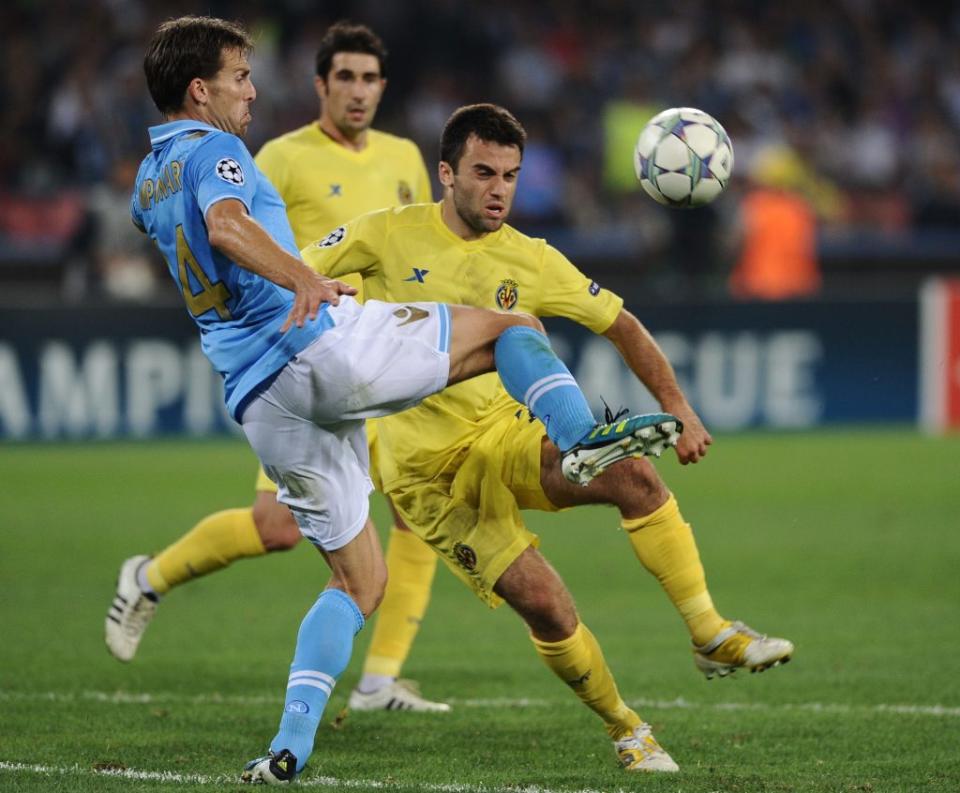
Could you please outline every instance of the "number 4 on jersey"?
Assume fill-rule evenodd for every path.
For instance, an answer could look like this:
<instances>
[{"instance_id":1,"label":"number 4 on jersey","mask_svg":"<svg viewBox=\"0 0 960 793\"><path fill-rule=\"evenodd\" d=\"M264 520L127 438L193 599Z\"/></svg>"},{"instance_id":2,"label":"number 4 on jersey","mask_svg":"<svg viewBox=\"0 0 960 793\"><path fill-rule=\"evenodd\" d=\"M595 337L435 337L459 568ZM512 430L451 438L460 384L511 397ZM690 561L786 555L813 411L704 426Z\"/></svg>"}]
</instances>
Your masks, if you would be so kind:
<instances>
[{"instance_id":1,"label":"number 4 on jersey","mask_svg":"<svg viewBox=\"0 0 960 793\"><path fill-rule=\"evenodd\" d=\"M225 284L221 282L212 283L197 261L186 241L182 225L176 227L178 271L179 280L184 298L189 311L195 316L199 316L212 309L216 310L219 317L224 320L230 319L231 315L226 305L231 295ZM201 288L200 293L194 293L187 274L188 267Z\"/></svg>"}]
</instances>

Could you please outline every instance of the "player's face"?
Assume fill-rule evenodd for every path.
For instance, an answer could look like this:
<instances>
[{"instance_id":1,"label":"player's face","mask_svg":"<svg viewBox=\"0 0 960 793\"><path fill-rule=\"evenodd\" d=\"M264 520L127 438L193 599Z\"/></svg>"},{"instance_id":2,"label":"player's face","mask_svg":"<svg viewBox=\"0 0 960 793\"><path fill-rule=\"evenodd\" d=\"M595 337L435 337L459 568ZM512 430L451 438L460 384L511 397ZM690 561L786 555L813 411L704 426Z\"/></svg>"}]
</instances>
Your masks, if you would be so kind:
<instances>
[{"instance_id":1,"label":"player's face","mask_svg":"<svg viewBox=\"0 0 960 793\"><path fill-rule=\"evenodd\" d=\"M381 77L379 62L376 56L363 53L337 52L333 56L330 69L325 79L317 77L315 81L316 89L322 103L321 116L331 123L346 138L353 138L368 129L372 123L387 81Z\"/></svg>"},{"instance_id":2,"label":"player's face","mask_svg":"<svg viewBox=\"0 0 960 793\"><path fill-rule=\"evenodd\" d=\"M250 106L256 97L256 91L250 77L251 71L250 66L240 49L224 49L221 58L222 67L211 80L205 81L207 90L207 100L206 110L211 124L221 130L244 137L252 117Z\"/></svg>"},{"instance_id":3,"label":"player's face","mask_svg":"<svg viewBox=\"0 0 960 793\"><path fill-rule=\"evenodd\" d=\"M516 189L521 163L521 153L517 146L486 142L471 134L467 141L455 173L444 161L440 165L440 180L448 197L452 197L458 219L477 237L498 230L508 217Z\"/></svg>"}]
</instances>

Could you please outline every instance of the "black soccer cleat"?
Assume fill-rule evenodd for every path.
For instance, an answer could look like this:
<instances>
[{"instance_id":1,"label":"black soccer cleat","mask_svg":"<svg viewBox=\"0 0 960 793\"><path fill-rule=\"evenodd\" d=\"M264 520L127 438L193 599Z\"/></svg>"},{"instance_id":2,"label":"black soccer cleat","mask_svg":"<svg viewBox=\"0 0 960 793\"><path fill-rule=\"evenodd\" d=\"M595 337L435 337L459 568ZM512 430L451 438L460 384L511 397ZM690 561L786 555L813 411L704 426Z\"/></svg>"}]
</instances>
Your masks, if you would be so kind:
<instances>
[{"instance_id":1,"label":"black soccer cleat","mask_svg":"<svg viewBox=\"0 0 960 793\"><path fill-rule=\"evenodd\" d=\"M252 760L246 764L240 778L242 783L275 785L289 783L293 780L297 772L297 758L286 748L277 753L270 751L268 755Z\"/></svg>"}]
</instances>

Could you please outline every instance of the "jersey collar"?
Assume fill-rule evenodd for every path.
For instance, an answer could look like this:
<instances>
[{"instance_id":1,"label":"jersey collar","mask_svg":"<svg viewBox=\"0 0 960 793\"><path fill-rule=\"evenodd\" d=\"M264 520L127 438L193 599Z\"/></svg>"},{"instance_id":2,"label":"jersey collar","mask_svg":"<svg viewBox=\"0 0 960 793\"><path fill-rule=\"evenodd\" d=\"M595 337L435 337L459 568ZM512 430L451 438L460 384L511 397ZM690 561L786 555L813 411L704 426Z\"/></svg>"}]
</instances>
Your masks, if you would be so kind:
<instances>
[{"instance_id":1,"label":"jersey collar","mask_svg":"<svg viewBox=\"0 0 960 793\"><path fill-rule=\"evenodd\" d=\"M466 240L457 235L443 220L441 201L433 203L431 211L433 223L446 238L467 249L477 249L493 244L500 240L507 225L505 222L498 230L488 233L477 239L471 240Z\"/></svg>"},{"instance_id":2,"label":"jersey collar","mask_svg":"<svg viewBox=\"0 0 960 793\"><path fill-rule=\"evenodd\" d=\"M201 130L214 132L219 131L214 127L198 120L186 119L169 122L150 127L149 130L151 145L153 149L159 148L172 138L185 132Z\"/></svg>"}]
</instances>

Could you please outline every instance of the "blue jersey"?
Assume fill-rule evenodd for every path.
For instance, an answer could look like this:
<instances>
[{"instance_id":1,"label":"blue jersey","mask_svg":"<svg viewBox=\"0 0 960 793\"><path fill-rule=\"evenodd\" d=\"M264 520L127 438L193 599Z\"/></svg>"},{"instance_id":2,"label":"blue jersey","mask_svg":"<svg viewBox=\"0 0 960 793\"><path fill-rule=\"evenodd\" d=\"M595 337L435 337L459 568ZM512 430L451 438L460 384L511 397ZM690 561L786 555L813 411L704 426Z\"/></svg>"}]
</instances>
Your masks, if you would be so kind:
<instances>
[{"instance_id":1,"label":"blue jersey","mask_svg":"<svg viewBox=\"0 0 960 793\"><path fill-rule=\"evenodd\" d=\"M143 161L138 172L131 207L134 223L155 241L184 297L187 310L199 327L203 351L224 379L226 404L232 416L238 420L248 397L255 387L274 374L332 324L324 303L317 319L279 333L294 303L293 293L240 266L209 244L204 214L217 201L236 198L277 243L299 259L297 246L279 194L257 167L241 139L198 121L184 120L164 124L150 128L152 151Z\"/></svg>"}]
</instances>

